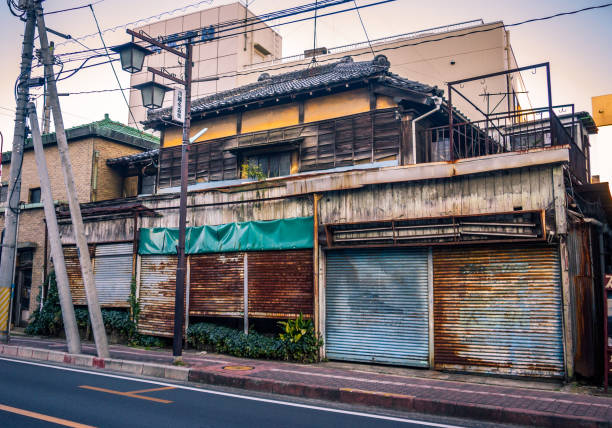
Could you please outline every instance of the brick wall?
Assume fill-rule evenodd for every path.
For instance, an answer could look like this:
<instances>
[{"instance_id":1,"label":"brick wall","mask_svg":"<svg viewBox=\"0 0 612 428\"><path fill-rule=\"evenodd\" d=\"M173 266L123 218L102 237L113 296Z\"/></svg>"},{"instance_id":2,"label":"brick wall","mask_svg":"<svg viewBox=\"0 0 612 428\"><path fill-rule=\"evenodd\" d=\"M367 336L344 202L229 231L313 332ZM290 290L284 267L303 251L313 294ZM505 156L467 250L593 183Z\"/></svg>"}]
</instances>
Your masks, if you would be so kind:
<instances>
[{"instance_id":1,"label":"brick wall","mask_svg":"<svg viewBox=\"0 0 612 428\"><path fill-rule=\"evenodd\" d=\"M123 186L124 188L123 178L114 170L107 166L106 161L108 159L125 156L142 152L144 150L97 138L94 138L94 149L97 154L95 162L96 166L97 183L92 188L92 201L99 201L123 197Z\"/></svg>"},{"instance_id":2,"label":"brick wall","mask_svg":"<svg viewBox=\"0 0 612 428\"><path fill-rule=\"evenodd\" d=\"M81 203L89 202L90 200L93 142L91 137L76 141L71 141L69 145L69 153L76 185L78 198ZM59 159L59 154L57 146L46 146L45 153L51 186L52 194L54 200L66 201L67 197L61 165ZM40 183L34 155L34 150L27 150L24 155L22 170L21 193L21 201L25 202L29 202L29 190L33 188L40 188ZM4 182L8 181L11 165L4 164L3 167L3 175L2 179Z\"/></svg>"}]
</instances>

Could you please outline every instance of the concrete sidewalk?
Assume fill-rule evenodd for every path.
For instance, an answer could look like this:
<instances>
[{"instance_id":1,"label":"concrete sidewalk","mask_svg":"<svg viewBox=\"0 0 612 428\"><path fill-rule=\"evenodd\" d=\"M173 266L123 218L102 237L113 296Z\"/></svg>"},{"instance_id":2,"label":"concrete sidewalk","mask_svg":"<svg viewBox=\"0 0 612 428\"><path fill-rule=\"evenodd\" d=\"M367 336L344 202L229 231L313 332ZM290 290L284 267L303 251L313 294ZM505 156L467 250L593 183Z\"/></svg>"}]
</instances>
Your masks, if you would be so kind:
<instances>
[{"instance_id":1,"label":"concrete sidewalk","mask_svg":"<svg viewBox=\"0 0 612 428\"><path fill-rule=\"evenodd\" d=\"M48 361L182 381L187 381L292 396L326 400L349 404L367 405L397 410L473 419L510 424L552 427L612 427L612 397L559 392L560 383L500 379L492 377L456 375L430 371L334 363L307 365L272 361L243 359L222 355L185 351L184 356L185 367L173 366L171 350L146 350L118 345L111 346L111 359L95 358L95 346L83 343L83 351L88 355L71 355L66 353L65 342L60 340L22 337L12 337L10 345L0 345L0 354L27 359Z\"/></svg>"}]
</instances>

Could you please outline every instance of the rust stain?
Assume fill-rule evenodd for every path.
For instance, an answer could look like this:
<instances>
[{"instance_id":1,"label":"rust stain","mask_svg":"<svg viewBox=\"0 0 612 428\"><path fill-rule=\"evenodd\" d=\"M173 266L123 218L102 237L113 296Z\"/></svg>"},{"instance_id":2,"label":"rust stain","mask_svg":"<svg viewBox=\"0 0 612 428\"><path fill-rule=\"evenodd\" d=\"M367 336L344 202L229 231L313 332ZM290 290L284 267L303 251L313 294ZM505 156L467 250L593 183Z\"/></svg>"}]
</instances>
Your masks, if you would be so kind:
<instances>
[{"instance_id":1,"label":"rust stain","mask_svg":"<svg viewBox=\"0 0 612 428\"><path fill-rule=\"evenodd\" d=\"M478 247L465 247L460 250L447 248L434 250L434 347L436 368L445 369L479 371L520 375L562 375L563 369L559 281L556 248L551 246L537 246L503 247L482 246Z\"/></svg>"}]
</instances>

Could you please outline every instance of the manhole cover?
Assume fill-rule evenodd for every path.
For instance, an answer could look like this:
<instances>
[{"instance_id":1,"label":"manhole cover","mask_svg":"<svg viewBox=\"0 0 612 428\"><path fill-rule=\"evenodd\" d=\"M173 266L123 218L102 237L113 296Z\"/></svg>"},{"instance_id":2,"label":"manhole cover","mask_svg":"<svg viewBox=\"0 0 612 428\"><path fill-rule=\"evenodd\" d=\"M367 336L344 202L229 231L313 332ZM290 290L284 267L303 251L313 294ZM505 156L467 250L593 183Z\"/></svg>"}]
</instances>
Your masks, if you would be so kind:
<instances>
[{"instance_id":1,"label":"manhole cover","mask_svg":"<svg viewBox=\"0 0 612 428\"><path fill-rule=\"evenodd\" d=\"M252 370L255 368L252 366L245 366L238 365L234 366L224 366L223 368L224 370L239 371L245 371Z\"/></svg>"}]
</instances>

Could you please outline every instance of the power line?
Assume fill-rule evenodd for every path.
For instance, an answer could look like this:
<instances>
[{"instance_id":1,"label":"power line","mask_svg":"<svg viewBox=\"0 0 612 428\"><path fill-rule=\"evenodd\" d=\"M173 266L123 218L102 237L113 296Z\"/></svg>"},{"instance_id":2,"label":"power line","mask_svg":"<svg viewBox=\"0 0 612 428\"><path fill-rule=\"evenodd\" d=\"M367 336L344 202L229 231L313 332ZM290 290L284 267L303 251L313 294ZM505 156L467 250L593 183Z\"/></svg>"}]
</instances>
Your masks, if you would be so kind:
<instances>
[{"instance_id":1,"label":"power line","mask_svg":"<svg viewBox=\"0 0 612 428\"><path fill-rule=\"evenodd\" d=\"M365 26L359 10L357 6L356 0L353 0L354 4L355 4L356 10L357 13L367 41L373 56L374 57L375 57L375 53L372 47L372 45L370 40Z\"/></svg>"},{"instance_id":2,"label":"power line","mask_svg":"<svg viewBox=\"0 0 612 428\"><path fill-rule=\"evenodd\" d=\"M506 25L502 24L497 26L479 30L474 30L460 34L449 35L433 39L429 39L416 42L400 44L396 46L374 49L376 53L408 47L450 39L468 36L474 34L489 32L502 28L519 26L537 21L543 21L553 19L557 17L575 14L591 10L606 8L612 6L612 2L611 3L588 7L572 11L559 13L543 17L529 19ZM242 76L269 71L274 71L289 68L295 68L301 65L293 63L283 65L267 67L249 71L216 74L220 78L225 78ZM75 92L69 94L81 94L105 92L115 91L119 89L106 89L102 90ZM119 60L115 59L83 67L84 68L100 65L113 61ZM364 53L356 53L349 56L356 57L364 55L368 55L372 52L366 52ZM334 57L321 60L318 62L328 62L338 60ZM333 12L329 14L334 14L339 12ZM305 19L301 19L297 21L302 21Z\"/></svg>"},{"instance_id":3,"label":"power line","mask_svg":"<svg viewBox=\"0 0 612 428\"><path fill-rule=\"evenodd\" d=\"M102 2L106 0L99 0L93 3L92 3L65 9L52 11L48 12L45 12L44 15L48 15L60 13L87 8L91 5L94 5Z\"/></svg>"},{"instance_id":4,"label":"power line","mask_svg":"<svg viewBox=\"0 0 612 428\"><path fill-rule=\"evenodd\" d=\"M112 59L109 54L109 52L105 42L95 13L92 5L90 4L89 6L97 27L99 35L107 55L109 57L111 68L115 77L122 95L127 106L131 117L134 122L136 128L140 131L138 124L136 120L130 107L129 102L124 92L116 71L113 64Z\"/></svg>"},{"instance_id":5,"label":"power line","mask_svg":"<svg viewBox=\"0 0 612 428\"><path fill-rule=\"evenodd\" d=\"M255 28L246 31L244 32L251 33L257 31L269 29L270 28L313 19L312 17L308 17L272 25L267 27ZM352 0L327 0L325 6L319 6L319 8L325 7L329 7L331 2L334 5L350 2ZM228 35L215 37L208 40L210 41L223 39L243 34L243 32L237 32ZM103 64L103 62L86 66L82 65L75 69L65 70L67 72L75 71L69 76L71 76L81 69ZM360 8L364 8L395 1L397 0L379 0L381 1L358 7ZM348 8L350 9L345 9L328 13L320 16L328 16L355 10L355 8ZM106 55L99 54L89 58L93 58ZM179 67L180 66L168 66L167 69ZM104 63L117 60L112 58L108 61L104 62ZM296 13L292 13L288 15L291 16ZM231 29L236 29L239 27L235 27ZM113 55L107 52L107 55Z\"/></svg>"},{"instance_id":6,"label":"power line","mask_svg":"<svg viewBox=\"0 0 612 428\"><path fill-rule=\"evenodd\" d=\"M240 30L250 25L255 22L260 23L301 14L315 10L340 5L353 0L323 0L317 2L284 9L249 18L245 21L244 19L240 19L225 21L216 25L212 26L217 34L227 32L233 30ZM176 38L175 42L185 40L183 39L192 38L195 30L174 33ZM207 41L217 40L243 34L243 30L238 32L214 37L207 39ZM89 50L57 54L63 56L89 52ZM261 30L260 29L249 30L249 32ZM286 24L278 24L274 26L285 25ZM66 43L64 42L55 46ZM127 26L127 23L122 26ZM120 28L121 26L114 28ZM71 40L77 40L77 38Z\"/></svg>"},{"instance_id":7,"label":"power line","mask_svg":"<svg viewBox=\"0 0 612 428\"><path fill-rule=\"evenodd\" d=\"M133 26L140 23L145 23L153 19L161 19L162 16L167 15L172 15L177 12L183 12L187 9L199 6L205 3L210 4L214 0L202 0L186 6L181 8L177 8L144 18L137 20L124 24L102 30L103 35L104 34L110 31L115 31L122 28L126 28L129 26ZM58 44L56 46L66 45L67 44L75 41L93 37L98 35L98 32L89 34L77 37Z\"/></svg>"}]
</instances>

